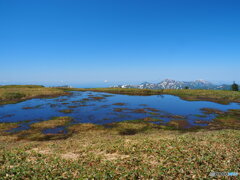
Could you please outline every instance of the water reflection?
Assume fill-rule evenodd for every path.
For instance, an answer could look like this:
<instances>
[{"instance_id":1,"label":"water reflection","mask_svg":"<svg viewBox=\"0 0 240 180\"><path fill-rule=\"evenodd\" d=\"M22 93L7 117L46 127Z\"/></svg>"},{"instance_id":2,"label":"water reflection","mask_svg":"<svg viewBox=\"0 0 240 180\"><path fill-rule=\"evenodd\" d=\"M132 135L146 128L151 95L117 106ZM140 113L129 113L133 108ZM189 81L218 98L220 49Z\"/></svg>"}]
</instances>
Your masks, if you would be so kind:
<instances>
[{"instance_id":1,"label":"water reflection","mask_svg":"<svg viewBox=\"0 0 240 180\"><path fill-rule=\"evenodd\" d=\"M190 126L194 126L198 125L204 126L216 116L212 114L204 115L200 109L203 108L214 108L222 111L226 111L229 109L240 109L240 103L231 103L227 105L204 101L185 101L176 96L168 95L137 96L121 95L96 92L73 92L72 96L66 96L50 99L34 99L14 104L2 105L0 109L0 122L22 122L18 128L23 129L27 129L31 123L48 120L53 117L64 116L69 116L74 118L74 123L88 123L105 124L127 120L141 119L150 117L159 120L152 123L159 123L160 121L166 123L172 120L186 120ZM59 132L61 128L59 127L53 132ZM207 123L200 123L204 121ZM45 130L47 132L52 130Z\"/></svg>"}]
</instances>

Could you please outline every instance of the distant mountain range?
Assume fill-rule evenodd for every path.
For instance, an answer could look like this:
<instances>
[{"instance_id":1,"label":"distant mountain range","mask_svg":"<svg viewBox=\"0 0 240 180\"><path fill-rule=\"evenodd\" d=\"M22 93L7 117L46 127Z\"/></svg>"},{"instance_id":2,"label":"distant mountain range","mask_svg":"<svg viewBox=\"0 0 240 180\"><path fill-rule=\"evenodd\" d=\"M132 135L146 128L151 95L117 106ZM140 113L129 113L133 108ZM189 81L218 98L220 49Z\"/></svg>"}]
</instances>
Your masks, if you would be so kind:
<instances>
[{"instance_id":1,"label":"distant mountain range","mask_svg":"<svg viewBox=\"0 0 240 180\"><path fill-rule=\"evenodd\" d=\"M170 79L166 79L158 83L156 83L144 82L138 85L118 85L113 87L124 88L129 88L148 89L183 89L187 88L192 89L213 89L226 90L230 90L231 86L226 84L218 85L212 83L204 80L186 81L178 81Z\"/></svg>"}]
</instances>

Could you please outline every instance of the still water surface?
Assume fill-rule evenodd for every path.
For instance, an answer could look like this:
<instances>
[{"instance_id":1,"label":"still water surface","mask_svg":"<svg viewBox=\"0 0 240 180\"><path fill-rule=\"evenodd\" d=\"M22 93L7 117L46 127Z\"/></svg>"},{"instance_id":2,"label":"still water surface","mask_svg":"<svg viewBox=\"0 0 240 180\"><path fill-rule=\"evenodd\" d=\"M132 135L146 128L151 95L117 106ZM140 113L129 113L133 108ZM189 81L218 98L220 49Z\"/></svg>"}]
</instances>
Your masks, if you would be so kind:
<instances>
[{"instance_id":1,"label":"still water surface","mask_svg":"<svg viewBox=\"0 0 240 180\"><path fill-rule=\"evenodd\" d=\"M200 108L212 108L226 111L229 109L240 109L240 104L236 103L231 103L227 105L204 101L185 101L176 96L168 95L137 96L121 95L97 92L92 92L88 91L86 92L72 92L72 95L49 99L35 99L29 100L15 104L4 105L0 106L0 122L22 122L18 129L20 130L29 128L30 123L38 122L51 119L52 117L63 116L69 116L74 118L74 123L86 123L105 124L119 121L140 119L148 117L151 117L163 120L165 123L175 119L181 119L184 117L188 122L190 126L195 126L197 120L210 121L214 118L214 115L205 115L201 112ZM71 108L72 112L67 114L59 111ZM117 103L125 103L121 104L113 105ZM93 97L101 97L98 99ZM203 126L208 124L200 124Z\"/></svg>"}]
</instances>

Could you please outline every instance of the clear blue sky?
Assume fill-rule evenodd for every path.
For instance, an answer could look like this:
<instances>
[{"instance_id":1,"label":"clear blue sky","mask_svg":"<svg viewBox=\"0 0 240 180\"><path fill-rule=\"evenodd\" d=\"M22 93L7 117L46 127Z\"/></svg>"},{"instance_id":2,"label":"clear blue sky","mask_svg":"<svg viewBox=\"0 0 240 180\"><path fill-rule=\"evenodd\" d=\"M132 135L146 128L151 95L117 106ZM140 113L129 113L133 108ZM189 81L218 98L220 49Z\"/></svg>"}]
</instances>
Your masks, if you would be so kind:
<instances>
[{"instance_id":1,"label":"clear blue sky","mask_svg":"<svg viewBox=\"0 0 240 180\"><path fill-rule=\"evenodd\" d=\"M107 79L109 83L150 81L156 82L166 78L170 78L178 80L188 80L203 79L213 81L221 81L225 82L240 81L240 0L235 0L0 0L0 83L51 83L62 82L68 84L101 83Z\"/></svg>"}]
</instances>

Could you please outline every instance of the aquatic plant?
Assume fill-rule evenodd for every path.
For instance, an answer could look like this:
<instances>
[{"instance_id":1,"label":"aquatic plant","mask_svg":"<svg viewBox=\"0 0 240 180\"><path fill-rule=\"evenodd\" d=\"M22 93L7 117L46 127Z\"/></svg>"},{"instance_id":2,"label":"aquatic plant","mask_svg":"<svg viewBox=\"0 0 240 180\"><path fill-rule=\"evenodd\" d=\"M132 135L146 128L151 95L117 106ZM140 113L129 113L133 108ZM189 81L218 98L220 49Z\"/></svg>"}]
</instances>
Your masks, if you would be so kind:
<instances>
[{"instance_id":1,"label":"aquatic plant","mask_svg":"<svg viewBox=\"0 0 240 180\"><path fill-rule=\"evenodd\" d=\"M71 109L62 109L64 110L59 110L59 112L66 113L66 114L71 113L74 111Z\"/></svg>"}]
</instances>

